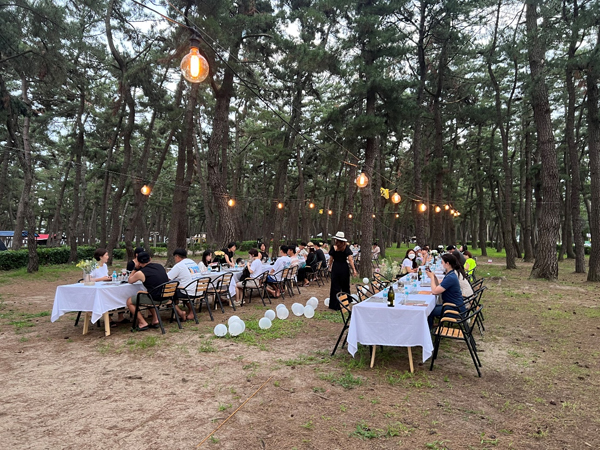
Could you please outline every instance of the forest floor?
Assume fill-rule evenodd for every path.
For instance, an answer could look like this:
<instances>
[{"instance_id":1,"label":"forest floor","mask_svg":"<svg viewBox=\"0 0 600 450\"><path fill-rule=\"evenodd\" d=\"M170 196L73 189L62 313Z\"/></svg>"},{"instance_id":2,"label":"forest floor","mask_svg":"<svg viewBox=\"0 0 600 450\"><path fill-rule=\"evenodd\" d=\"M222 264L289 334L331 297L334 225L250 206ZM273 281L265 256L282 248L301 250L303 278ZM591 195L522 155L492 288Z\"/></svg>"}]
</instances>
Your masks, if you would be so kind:
<instances>
[{"instance_id":1,"label":"forest floor","mask_svg":"<svg viewBox=\"0 0 600 450\"><path fill-rule=\"evenodd\" d=\"M484 299L486 333L477 337L483 373L479 379L465 346L461 342L444 343L432 372L428 362L416 365L414 374L409 373L406 349L388 347L378 353L374 369L369 368L369 349L361 347L355 359L344 349L329 357L342 326L338 315L322 305L329 287L309 287L284 303L304 302L313 295L319 299L318 313L312 320L291 315L286 321L275 320L271 330L259 330L256 323L266 310L257 298L236 313L247 322L247 330L239 337L215 338L212 328L234 314L230 308L216 314L212 323L204 310L199 325L188 321L182 330L170 323L164 336L157 330L133 334L125 324L114 329L110 337L104 337L103 328L91 327L88 335L82 336L82 324L74 328L74 312L51 324L50 317L56 286L76 280L81 272L65 266L44 268L36 275L8 271L0 276L0 435L5 449L78 449L82 448L193 449L264 384L269 381L200 448L217 449L343 449L353 448L454 449L573 449L600 448L600 292L596 284L585 283L585 275L573 274L573 262L561 262L559 282L529 281L530 264L519 263L519 270L505 271L500 264L480 264L479 276L487 277ZM416 362L421 360L420 348L412 351Z\"/></svg>"}]
</instances>

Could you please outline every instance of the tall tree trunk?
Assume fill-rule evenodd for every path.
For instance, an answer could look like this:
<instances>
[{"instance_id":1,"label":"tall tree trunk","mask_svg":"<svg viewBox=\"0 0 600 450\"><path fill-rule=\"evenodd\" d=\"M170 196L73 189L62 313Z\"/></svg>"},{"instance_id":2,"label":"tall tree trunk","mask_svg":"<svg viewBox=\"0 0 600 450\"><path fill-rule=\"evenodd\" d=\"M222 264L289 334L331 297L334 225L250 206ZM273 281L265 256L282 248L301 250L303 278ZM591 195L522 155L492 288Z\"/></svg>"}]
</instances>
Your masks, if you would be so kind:
<instances>
[{"instance_id":1,"label":"tall tree trunk","mask_svg":"<svg viewBox=\"0 0 600 450\"><path fill-rule=\"evenodd\" d=\"M82 158L84 143L84 136L83 117L85 110L85 93L83 89L79 87L79 105L76 120L76 138L73 150L74 152L75 178L73 188L73 209L71 213L71 217L69 223L69 233L68 235L70 250L69 262L76 262L78 258L77 253L78 244L81 237L79 232L80 228L80 189L82 185Z\"/></svg>"},{"instance_id":2,"label":"tall tree trunk","mask_svg":"<svg viewBox=\"0 0 600 450\"><path fill-rule=\"evenodd\" d=\"M552 125L551 111L544 72L545 50L537 25L538 17L537 7L538 1L528 0L526 4L526 22L528 45L528 54L532 81L531 92L533 110L542 162L542 170L543 214L540 215L539 224L539 237L535 260L530 277L554 280L558 277L558 263L556 255L556 243L559 236L559 201L560 203L558 165Z\"/></svg>"},{"instance_id":3,"label":"tall tree trunk","mask_svg":"<svg viewBox=\"0 0 600 450\"><path fill-rule=\"evenodd\" d=\"M531 167L532 165L532 149L533 141L531 137L531 132L529 128L530 123L528 119L524 124L525 140L525 185L524 189L525 193L524 216L523 233L524 255L524 262L532 262L534 258L533 252L532 229L532 210L533 196Z\"/></svg>"},{"instance_id":4,"label":"tall tree trunk","mask_svg":"<svg viewBox=\"0 0 600 450\"><path fill-rule=\"evenodd\" d=\"M591 194L591 203L590 226L592 248L590 253L589 270L587 280L595 282L600 281L600 118L598 105L600 100L598 85L598 81L600 78L600 30L598 30L598 39L594 51L590 57L586 79L588 99L587 97L588 121L588 142L590 166Z\"/></svg>"}]
</instances>

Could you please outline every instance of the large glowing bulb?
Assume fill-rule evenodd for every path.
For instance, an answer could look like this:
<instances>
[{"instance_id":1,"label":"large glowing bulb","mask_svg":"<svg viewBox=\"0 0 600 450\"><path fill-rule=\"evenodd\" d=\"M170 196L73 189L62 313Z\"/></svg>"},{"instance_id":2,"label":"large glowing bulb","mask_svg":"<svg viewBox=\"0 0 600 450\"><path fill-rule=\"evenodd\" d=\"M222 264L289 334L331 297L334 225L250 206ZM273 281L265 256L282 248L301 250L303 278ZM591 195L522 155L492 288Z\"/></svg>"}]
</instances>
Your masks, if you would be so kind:
<instances>
[{"instance_id":1,"label":"large glowing bulb","mask_svg":"<svg viewBox=\"0 0 600 450\"><path fill-rule=\"evenodd\" d=\"M205 58L199 53L199 49L196 47L191 47L190 51L182 60L180 66L183 75L185 79L193 83L199 83L205 80L209 73L209 65Z\"/></svg>"}]
</instances>

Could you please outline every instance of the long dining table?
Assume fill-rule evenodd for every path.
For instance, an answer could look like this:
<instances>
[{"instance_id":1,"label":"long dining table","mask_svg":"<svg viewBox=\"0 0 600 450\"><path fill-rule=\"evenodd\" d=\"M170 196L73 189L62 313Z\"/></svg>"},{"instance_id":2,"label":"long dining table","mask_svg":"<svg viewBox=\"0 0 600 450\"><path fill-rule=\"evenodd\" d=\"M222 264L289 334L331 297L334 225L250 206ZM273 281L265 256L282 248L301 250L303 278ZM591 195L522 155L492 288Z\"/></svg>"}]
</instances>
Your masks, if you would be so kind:
<instances>
[{"instance_id":1,"label":"long dining table","mask_svg":"<svg viewBox=\"0 0 600 450\"><path fill-rule=\"evenodd\" d=\"M353 305L347 340L349 353L354 356L358 349L358 344L373 346L370 368L374 366L376 345L386 346L407 347L408 351L410 370L414 372L411 347L422 347L422 359L424 363L433 353L433 344L428 324L427 318L434 308L436 303L436 296L431 293L431 287L421 286L418 293L408 295L407 304L401 304L402 293L396 293L395 307L388 307L383 297L383 291L376 294L363 302Z\"/></svg>"}]
</instances>

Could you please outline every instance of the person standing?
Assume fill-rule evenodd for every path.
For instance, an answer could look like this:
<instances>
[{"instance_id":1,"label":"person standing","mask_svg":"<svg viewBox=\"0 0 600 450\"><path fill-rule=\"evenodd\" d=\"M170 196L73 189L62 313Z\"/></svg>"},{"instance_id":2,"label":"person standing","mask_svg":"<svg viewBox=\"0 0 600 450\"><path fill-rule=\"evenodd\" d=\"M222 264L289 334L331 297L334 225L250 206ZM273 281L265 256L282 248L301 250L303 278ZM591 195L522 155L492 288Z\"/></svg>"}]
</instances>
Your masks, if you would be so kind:
<instances>
[{"instance_id":1,"label":"person standing","mask_svg":"<svg viewBox=\"0 0 600 450\"><path fill-rule=\"evenodd\" d=\"M337 299L337 293L344 292L350 294L350 268L354 276L358 275L354 265L352 252L348 246L347 241L343 232L338 232L334 237L334 244L329 253L330 257L328 263L328 267L331 274L331 278L330 299L329 308L335 310L340 310L340 305Z\"/></svg>"}]
</instances>

